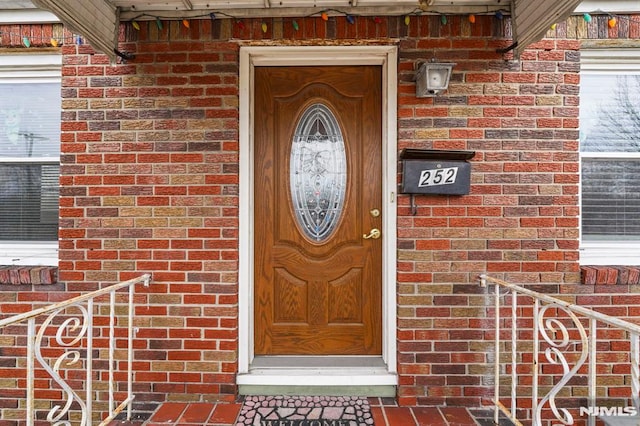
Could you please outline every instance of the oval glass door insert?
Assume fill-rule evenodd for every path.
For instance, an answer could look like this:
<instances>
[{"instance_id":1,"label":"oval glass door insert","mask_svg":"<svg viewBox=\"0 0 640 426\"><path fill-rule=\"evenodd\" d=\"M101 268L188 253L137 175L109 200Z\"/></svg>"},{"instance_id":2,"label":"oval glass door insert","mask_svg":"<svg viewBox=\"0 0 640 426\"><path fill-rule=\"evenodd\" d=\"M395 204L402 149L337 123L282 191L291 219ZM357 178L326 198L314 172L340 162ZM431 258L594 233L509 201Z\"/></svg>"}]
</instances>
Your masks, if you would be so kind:
<instances>
[{"instance_id":1,"label":"oval glass door insert","mask_svg":"<svg viewBox=\"0 0 640 426\"><path fill-rule=\"evenodd\" d=\"M295 129L290 158L290 190L296 219L300 228L308 238L315 242L322 242L328 239L338 224L344 207L347 173L345 146L339 125L333 113L323 104L317 103L308 107L303 113Z\"/></svg>"}]
</instances>

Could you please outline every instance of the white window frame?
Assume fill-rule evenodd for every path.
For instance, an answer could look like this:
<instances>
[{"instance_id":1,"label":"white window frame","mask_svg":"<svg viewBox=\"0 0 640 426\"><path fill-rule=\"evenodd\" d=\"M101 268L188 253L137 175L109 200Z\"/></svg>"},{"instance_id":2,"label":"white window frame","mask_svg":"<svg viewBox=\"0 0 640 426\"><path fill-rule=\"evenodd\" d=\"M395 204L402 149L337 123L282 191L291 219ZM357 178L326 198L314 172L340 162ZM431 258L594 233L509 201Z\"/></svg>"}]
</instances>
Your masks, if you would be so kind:
<instances>
[{"instance_id":1,"label":"white window frame","mask_svg":"<svg viewBox=\"0 0 640 426\"><path fill-rule=\"evenodd\" d=\"M582 48L581 53L581 73L598 74L640 74L640 45L636 48ZM640 265L640 242L624 241L583 241L582 236L582 229L580 229L580 265ZM592 158L598 158L619 159L623 160L636 159L640 160L640 153L624 152L607 153L587 152L580 152L580 163L583 159ZM580 188L580 205L582 209L582 188Z\"/></svg>"},{"instance_id":2,"label":"white window frame","mask_svg":"<svg viewBox=\"0 0 640 426\"><path fill-rule=\"evenodd\" d=\"M61 84L61 78L62 56L58 54L40 53L14 54L0 55L0 79L20 83L24 82L43 83L56 83ZM58 241L0 241L0 265L58 266ZM15 158L7 157L2 159L3 162L25 162L25 158ZM45 159L51 164L60 164L59 156Z\"/></svg>"}]
</instances>

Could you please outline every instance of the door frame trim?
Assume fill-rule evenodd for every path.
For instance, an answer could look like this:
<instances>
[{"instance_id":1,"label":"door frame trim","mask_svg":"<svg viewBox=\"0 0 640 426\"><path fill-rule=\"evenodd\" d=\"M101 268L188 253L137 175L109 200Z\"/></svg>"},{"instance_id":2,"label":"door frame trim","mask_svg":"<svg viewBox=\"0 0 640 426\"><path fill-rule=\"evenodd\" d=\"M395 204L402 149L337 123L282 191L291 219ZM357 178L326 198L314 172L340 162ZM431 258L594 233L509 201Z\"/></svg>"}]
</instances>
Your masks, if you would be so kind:
<instances>
[{"instance_id":1,"label":"door frame trim","mask_svg":"<svg viewBox=\"0 0 640 426\"><path fill-rule=\"evenodd\" d=\"M396 258L397 212L396 208L397 188L397 46L248 46L240 48L239 91L239 270L238 326L239 330L238 355L238 384L243 384L242 376L251 375L251 363L254 357L253 328L253 234L254 204L253 200L254 158L253 142L254 70L256 66L345 65L380 65L382 69L382 203L383 219L382 230L383 236L382 281L382 358L387 367L387 373L395 376L397 372L396 313ZM299 377L293 379L293 383L299 383Z\"/></svg>"}]
</instances>

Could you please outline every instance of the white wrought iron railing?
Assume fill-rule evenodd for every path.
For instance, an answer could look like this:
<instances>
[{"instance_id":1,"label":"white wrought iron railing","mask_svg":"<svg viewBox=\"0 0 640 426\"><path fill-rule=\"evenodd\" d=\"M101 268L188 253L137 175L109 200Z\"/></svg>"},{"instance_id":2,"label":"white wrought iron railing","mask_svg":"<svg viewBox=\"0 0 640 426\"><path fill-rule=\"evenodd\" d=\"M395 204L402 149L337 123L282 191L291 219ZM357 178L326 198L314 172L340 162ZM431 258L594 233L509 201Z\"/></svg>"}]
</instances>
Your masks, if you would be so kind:
<instances>
[{"instance_id":1,"label":"white wrought iron railing","mask_svg":"<svg viewBox=\"0 0 640 426\"><path fill-rule=\"evenodd\" d=\"M45 401L46 420L53 425L68 426L75 424L86 426L94 424L94 403L98 403L97 394L106 390L93 388L94 381L102 383L103 375L107 376L106 401L98 401L107 408L103 410L108 415L98 424L105 425L127 408L127 419L131 420L133 395L133 386L134 288L136 283L142 283L148 288L151 275L146 274L137 278L126 281L54 304L0 320L0 337L11 336L23 331L26 322L26 387L24 413L27 426L33 426L36 421L41 424L42 419L37 419L36 406L42 380L60 389L62 398L57 402ZM121 341L126 343L126 392L117 389L121 374L116 363L124 361L116 358L116 351L123 351ZM94 361L103 364L104 372L94 371ZM119 404L116 400L119 395L126 396ZM108 350L106 360L100 354ZM127 330L125 336L118 330Z\"/></svg>"},{"instance_id":2,"label":"white wrought iron railing","mask_svg":"<svg viewBox=\"0 0 640 426\"><path fill-rule=\"evenodd\" d=\"M618 417L627 421L634 419L640 424L640 407L638 403L640 394L640 326L554 297L496 279L483 274L480 278L481 287L494 286L493 303L495 334L494 375L494 423L499 424L501 413L515 424L552 425L596 424L596 419Z\"/></svg>"}]
</instances>

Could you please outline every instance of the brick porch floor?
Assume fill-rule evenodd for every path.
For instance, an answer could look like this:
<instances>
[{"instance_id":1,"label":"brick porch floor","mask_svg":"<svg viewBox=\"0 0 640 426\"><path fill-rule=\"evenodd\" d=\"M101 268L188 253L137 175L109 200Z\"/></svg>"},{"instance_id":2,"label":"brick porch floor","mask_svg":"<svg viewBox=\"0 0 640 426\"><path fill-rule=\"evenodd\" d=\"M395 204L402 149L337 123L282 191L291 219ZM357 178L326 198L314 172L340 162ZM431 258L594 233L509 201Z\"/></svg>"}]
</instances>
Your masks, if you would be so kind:
<instances>
[{"instance_id":1,"label":"brick porch floor","mask_svg":"<svg viewBox=\"0 0 640 426\"><path fill-rule=\"evenodd\" d=\"M489 424L481 419L476 421L467 408L463 407L398 407L393 398L368 398L376 426L475 426ZM154 412L150 418L142 423L138 422L114 421L109 426L132 426L136 425L155 426L179 425L184 426L234 426L243 403L194 403L168 402L163 404Z\"/></svg>"}]
</instances>

